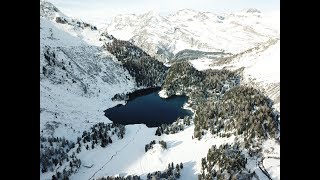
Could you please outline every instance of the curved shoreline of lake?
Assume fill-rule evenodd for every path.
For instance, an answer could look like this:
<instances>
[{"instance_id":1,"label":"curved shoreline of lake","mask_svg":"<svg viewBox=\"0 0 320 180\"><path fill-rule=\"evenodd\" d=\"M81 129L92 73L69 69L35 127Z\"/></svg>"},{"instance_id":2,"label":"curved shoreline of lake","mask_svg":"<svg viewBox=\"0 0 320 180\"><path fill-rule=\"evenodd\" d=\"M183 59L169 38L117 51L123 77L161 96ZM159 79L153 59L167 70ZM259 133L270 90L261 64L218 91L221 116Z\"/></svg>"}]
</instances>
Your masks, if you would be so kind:
<instances>
[{"instance_id":1,"label":"curved shoreline of lake","mask_svg":"<svg viewBox=\"0 0 320 180\"><path fill-rule=\"evenodd\" d=\"M139 90L128 94L129 99L125 105L118 105L109 109L105 110L105 116L115 123L124 124L122 125L133 124L145 124L149 127L156 127L162 124L170 124L175 121L178 117L182 118L185 116L191 116L193 113L189 110L183 109L183 105L187 102L188 98L187 96L172 96L165 99L161 98L158 94L161 88L157 87L155 88L151 88Z\"/></svg>"}]
</instances>

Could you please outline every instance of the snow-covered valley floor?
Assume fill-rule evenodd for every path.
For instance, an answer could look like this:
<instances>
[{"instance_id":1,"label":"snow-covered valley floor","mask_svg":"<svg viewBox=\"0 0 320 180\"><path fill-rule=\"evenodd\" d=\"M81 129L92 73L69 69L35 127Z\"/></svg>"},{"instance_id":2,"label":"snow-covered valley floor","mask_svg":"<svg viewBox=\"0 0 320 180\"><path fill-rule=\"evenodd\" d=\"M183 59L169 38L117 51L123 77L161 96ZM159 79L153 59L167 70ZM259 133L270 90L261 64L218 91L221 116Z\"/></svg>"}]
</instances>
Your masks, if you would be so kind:
<instances>
[{"instance_id":1,"label":"snow-covered valley floor","mask_svg":"<svg viewBox=\"0 0 320 180\"><path fill-rule=\"evenodd\" d=\"M113 55L100 47L104 44L100 40L100 31L90 29L89 25L84 25L82 21L67 17L48 3L41 1L43 10L40 19L40 45L40 134L47 137L64 137L70 141L74 142L86 131L99 122L112 123L105 115L103 111L120 103L124 104L124 101L118 102L110 100L115 94L132 92L137 89L136 83L129 73ZM115 134L111 137L113 142L104 148L97 144L96 148L87 150L86 145L91 143L84 143L81 147L81 151L77 156L81 161L81 165L77 172L69 177L73 180L83 180L94 179L105 176L114 176L139 175L142 179L146 179L148 173L165 170L170 162L176 164L182 162L184 167L181 171L181 180L197 179L201 169L201 158L205 157L212 145L218 145L235 142L235 136L224 138L207 133L200 140L193 138L195 126L191 123L187 128L175 134L155 136L156 128L148 128L145 124L126 125L124 139L119 139ZM243 85L252 85L265 91L268 96L275 101L275 108L280 111L280 39L264 49L264 44L259 48L248 53L242 54L223 64L216 64L209 59L198 59L190 61L197 70L204 70L209 68L216 69L226 68L233 70L244 67L243 76ZM273 179L280 179L280 145L271 139L263 143L262 150L263 158L262 165ZM259 160L252 157L246 167L251 170L255 171L260 180L268 179L259 168ZM62 172L64 165L69 163L64 162L63 166L56 166L53 172L40 173L40 180L51 180L56 171ZM153 148L145 153L145 145L154 140L167 142L167 149L163 149L160 144L155 144ZM56 23L56 17L68 19L67 23ZM160 91L159 96L167 98L165 91ZM56 54L48 57L51 52ZM75 149L69 152L70 156ZM84 89L89 92L84 93ZM186 103L185 108L189 108Z\"/></svg>"}]
</instances>

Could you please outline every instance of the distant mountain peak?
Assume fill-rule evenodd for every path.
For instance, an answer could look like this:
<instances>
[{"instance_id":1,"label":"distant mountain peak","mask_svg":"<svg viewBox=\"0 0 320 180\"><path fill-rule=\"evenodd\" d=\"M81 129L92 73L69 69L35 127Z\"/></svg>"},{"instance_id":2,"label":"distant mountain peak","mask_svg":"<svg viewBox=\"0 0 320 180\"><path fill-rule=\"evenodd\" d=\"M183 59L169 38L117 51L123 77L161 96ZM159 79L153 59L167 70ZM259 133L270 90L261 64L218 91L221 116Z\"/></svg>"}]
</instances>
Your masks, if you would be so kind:
<instances>
[{"instance_id":1,"label":"distant mountain peak","mask_svg":"<svg viewBox=\"0 0 320 180\"><path fill-rule=\"evenodd\" d=\"M207 52L216 52L224 50L229 53L238 53L253 47L258 43L265 42L269 37L273 37L279 35L271 23L261 15L258 9L246 9L240 12L236 12L231 14L223 13L202 12L190 9L182 9L167 15L163 16L153 11L148 12L134 16L130 15L119 18L115 18L105 30L116 38L124 40L132 39L134 44L141 48L149 54L164 62L171 59L173 55L185 49L202 51Z\"/></svg>"},{"instance_id":2,"label":"distant mountain peak","mask_svg":"<svg viewBox=\"0 0 320 180\"><path fill-rule=\"evenodd\" d=\"M153 10L150 10L145 13L143 14L146 16L156 16L159 14L157 12Z\"/></svg>"},{"instance_id":3,"label":"distant mountain peak","mask_svg":"<svg viewBox=\"0 0 320 180\"><path fill-rule=\"evenodd\" d=\"M66 17L66 15L65 15L56 7L51 3L45 0L41 0L40 3L40 16L45 17L51 19L55 19L57 17Z\"/></svg>"},{"instance_id":4,"label":"distant mountain peak","mask_svg":"<svg viewBox=\"0 0 320 180\"><path fill-rule=\"evenodd\" d=\"M181 9L176 12L182 12L180 13L185 12L183 13L190 12L196 12L198 11L188 8L183 8L185 9Z\"/></svg>"},{"instance_id":5,"label":"distant mountain peak","mask_svg":"<svg viewBox=\"0 0 320 180\"><path fill-rule=\"evenodd\" d=\"M255 8L250 8L245 11L248 13L260 13L262 12Z\"/></svg>"}]
</instances>

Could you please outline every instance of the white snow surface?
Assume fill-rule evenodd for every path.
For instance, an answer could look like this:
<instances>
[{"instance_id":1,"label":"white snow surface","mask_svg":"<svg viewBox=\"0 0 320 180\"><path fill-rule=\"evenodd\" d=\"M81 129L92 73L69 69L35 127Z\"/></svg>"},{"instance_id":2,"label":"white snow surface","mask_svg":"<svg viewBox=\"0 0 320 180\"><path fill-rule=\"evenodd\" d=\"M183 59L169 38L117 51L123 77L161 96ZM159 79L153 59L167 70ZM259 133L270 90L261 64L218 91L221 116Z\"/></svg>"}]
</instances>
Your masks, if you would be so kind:
<instances>
[{"instance_id":1,"label":"white snow surface","mask_svg":"<svg viewBox=\"0 0 320 180\"><path fill-rule=\"evenodd\" d=\"M270 175L272 179L276 180L280 179L280 144L276 143L274 140L270 139L263 143L263 155L265 158L263 162L263 165Z\"/></svg>"},{"instance_id":2,"label":"white snow surface","mask_svg":"<svg viewBox=\"0 0 320 180\"><path fill-rule=\"evenodd\" d=\"M94 31L88 28L81 28L68 24L60 24L55 21L55 17L60 16L71 19L60 12L52 11L51 5L41 0L45 10L41 12L40 23L40 129L47 136L63 137L75 142L77 137L81 135L83 131L88 129L97 122L111 122L105 115L103 111L120 103L111 101L111 97L118 93L130 92L137 89L133 79L126 70L122 68L116 58L102 48L99 40L99 31ZM181 173L181 179L196 179L201 167L201 158L205 157L211 146L234 142L234 136L227 138L221 138L207 133L200 141L192 138L195 125L188 126L185 130L175 134L155 136L156 128L149 128L142 124L126 125L126 132L123 139L112 137L113 143L104 148L98 146L92 150L86 150L84 145L78 156L82 162L78 172L72 175L70 179L75 180L87 179L113 175L140 175L144 180L149 172L164 170L169 163L184 163L184 167ZM264 166L273 177L280 177L276 160L265 159ZM150 21L158 24L158 30L173 27L161 17L149 13ZM145 153L144 148L151 140L163 140L167 142L168 149L162 149L158 144L154 148ZM55 65L49 65L44 55L48 46L51 51L55 52ZM180 27L185 34L187 30L182 28L183 23L180 19L187 16L178 16L173 15L169 18L177 24L181 21ZM40 179L51 179L53 173L40 173ZM217 18L217 16L207 13L197 14L189 16L199 16L205 19L207 15L212 18ZM53 73L49 76L43 76L43 67L47 67ZM146 32L154 33L150 26L146 25ZM207 31L220 29L213 24ZM258 73L252 69L248 65L249 73ZM137 23L129 18L130 26ZM87 88L87 94L82 90L85 84ZM158 94L165 98L165 91ZM124 36L131 37L130 30ZM163 39L159 38L152 38L152 41ZM271 143L268 147L277 146ZM194 60L193 64L201 64ZM181 43L181 48L187 44ZM234 46L240 46L244 41ZM208 35L199 39L206 39ZM270 75L270 80L275 77ZM181 41L177 39L174 43ZM181 33L178 29L176 33ZM76 79L76 83L71 82Z\"/></svg>"},{"instance_id":3,"label":"white snow surface","mask_svg":"<svg viewBox=\"0 0 320 180\"><path fill-rule=\"evenodd\" d=\"M71 179L88 179L93 176L95 178L120 174L125 175L139 175L145 180L147 173L166 169L169 163L173 162L175 164L182 162L185 165L180 175L185 179L197 179L197 174L200 173L201 165L201 158L205 157L210 147L214 144L218 145L225 143L232 143L234 138L235 137L225 138L214 137L208 133L200 142L196 139L192 139L194 127L194 124L182 131L176 134L157 136L155 134L156 128L148 128L144 125L127 125L124 139L111 144L106 149L98 147L91 151L82 151L79 156L85 164L93 164L92 168L81 167L78 173L71 177ZM158 143L153 148L145 153L144 146L153 140L163 140L167 142L168 149L163 149Z\"/></svg>"},{"instance_id":4,"label":"white snow surface","mask_svg":"<svg viewBox=\"0 0 320 180\"><path fill-rule=\"evenodd\" d=\"M186 49L221 52L222 51L234 54L239 53L247 49L252 48L266 41L270 38L278 37L280 32L280 28L279 24L280 20L278 11L271 13L252 13L248 12L226 13L219 14L212 12L202 12L189 9L184 9L166 16L162 16L152 11L142 14L122 14L115 17L111 22L106 29L108 33L114 35L116 38L126 40L132 39L136 45L140 47L151 55L156 57L164 62L167 57L163 57L158 51L166 51L175 54L180 51Z\"/></svg>"},{"instance_id":5,"label":"white snow surface","mask_svg":"<svg viewBox=\"0 0 320 180\"><path fill-rule=\"evenodd\" d=\"M159 93L158 93L161 98L168 98L167 93L166 95L166 90L162 89L164 90L159 91Z\"/></svg>"},{"instance_id":6,"label":"white snow surface","mask_svg":"<svg viewBox=\"0 0 320 180\"><path fill-rule=\"evenodd\" d=\"M122 68L116 58L108 52L102 49L99 40L99 32L86 28L81 28L73 25L57 23L52 16L46 16L46 14L54 14L47 11L40 18L40 106L41 110L40 117L40 129L44 131L47 135L52 135L60 137L64 136L69 139L75 141L76 137L82 134L82 132L97 122L111 122L104 115L104 110L117 104L109 99L117 93L133 91L135 84L127 71ZM55 65L50 65L44 56L45 53L48 48L55 53ZM43 76L43 66L52 72L50 76ZM52 6L44 0L42 4L43 9L47 9ZM51 124L55 124L59 126L53 131L46 128ZM88 92L84 94L83 87L86 86ZM75 79L76 83L71 82ZM130 77L129 81L126 77Z\"/></svg>"}]
</instances>

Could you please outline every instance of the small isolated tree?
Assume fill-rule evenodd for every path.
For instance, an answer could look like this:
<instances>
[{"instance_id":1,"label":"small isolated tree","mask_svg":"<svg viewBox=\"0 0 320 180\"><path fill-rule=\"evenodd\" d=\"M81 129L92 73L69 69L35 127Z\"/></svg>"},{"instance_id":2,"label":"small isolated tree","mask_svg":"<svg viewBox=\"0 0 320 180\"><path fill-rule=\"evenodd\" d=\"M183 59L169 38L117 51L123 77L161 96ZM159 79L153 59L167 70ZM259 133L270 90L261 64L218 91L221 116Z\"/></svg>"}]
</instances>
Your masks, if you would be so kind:
<instances>
[{"instance_id":1,"label":"small isolated tree","mask_svg":"<svg viewBox=\"0 0 320 180\"><path fill-rule=\"evenodd\" d=\"M46 75L47 74L47 70L43 65L42 71L43 69L43 74Z\"/></svg>"},{"instance_id":2,"label":"small isolated tree","mask_svg":"<svg viewBox=\"0 0 320 180\"><path fill-rule=\"evenodd\" d=\"M159 140L159 144L161 144L162 148L167 149L167 143L166 142L161 140L160 142Z\"/></svg>"},{"instance_id":3,"label":"small isolated tree","mask_svg":"<svg viewBox=\"0 0 320 180\"><path fill-rule=\"evenodd\" d=\"M81 150L80 146L79 146L76 151L78 153L82 152L81 151Z\"/></svg>"},{"instance_id":4,"label":"small isolated tree","mask_svg":"<svg viewBox=\"0 0 320 180\"><path fill-rule=\"evenodd\" d=\"M160 136L161 136L160 128L158 127L156 131L155 135Z\"/></svg>"},{"instance_id":5,"label":"small isolated tree","mask_svg":"<svg viewBox=\"0 0 320 180\"><path fill-rule=\"evenodd\" d=\"M106 147L107 143L107 141L104 137L101 141L101 147Z\"/></svg>"},{"instance_id":6,"label":"small isolated tree","mask_svg":"<svg viewBox=\"0 0 320 180\"><path fill-rule=\"evenodd\" d=\"M183 169L183 163L181 161L180 165L180 169Z\"/></svg>"},{"instance_id":7,"label":"small isolated tree","mask_svg":"<svg viewBox=\"0 0 320 180\"><path fill-rule=\"evenodd\" d=\"M58 179L54 174L52 177L52 180L58 180Z\"/></svg>"},{"instance_id":8,"label":"small isolated tree","mask_svg":"<svg viewBox=\"0 0 320 180\"><path fill-rule=\"evenodd\" d=\"M42 174L43 173L47 172L47 166L46 168L45 164L41 170Z\"/></svg>"},{"instance_id":9,"label":"small isolated tree","mask_svg":"<svg viewBox=\"0 0 320 180\"><path fill-rule=\"evenodd\" d=\"M179 164L176 164L176 170L179 171L180 169L180 168Z\"/></svg>"},{"instance_id":10,"label":"small isolated tree","mask_svg":"<svg viewBox=\"0 0 320 180\"><path fill-rule=\"evenodd\" d=\"M58 171L56 175L56 176L59 180L61 177L61 173Z\"/></svg>"}]
</instances>

